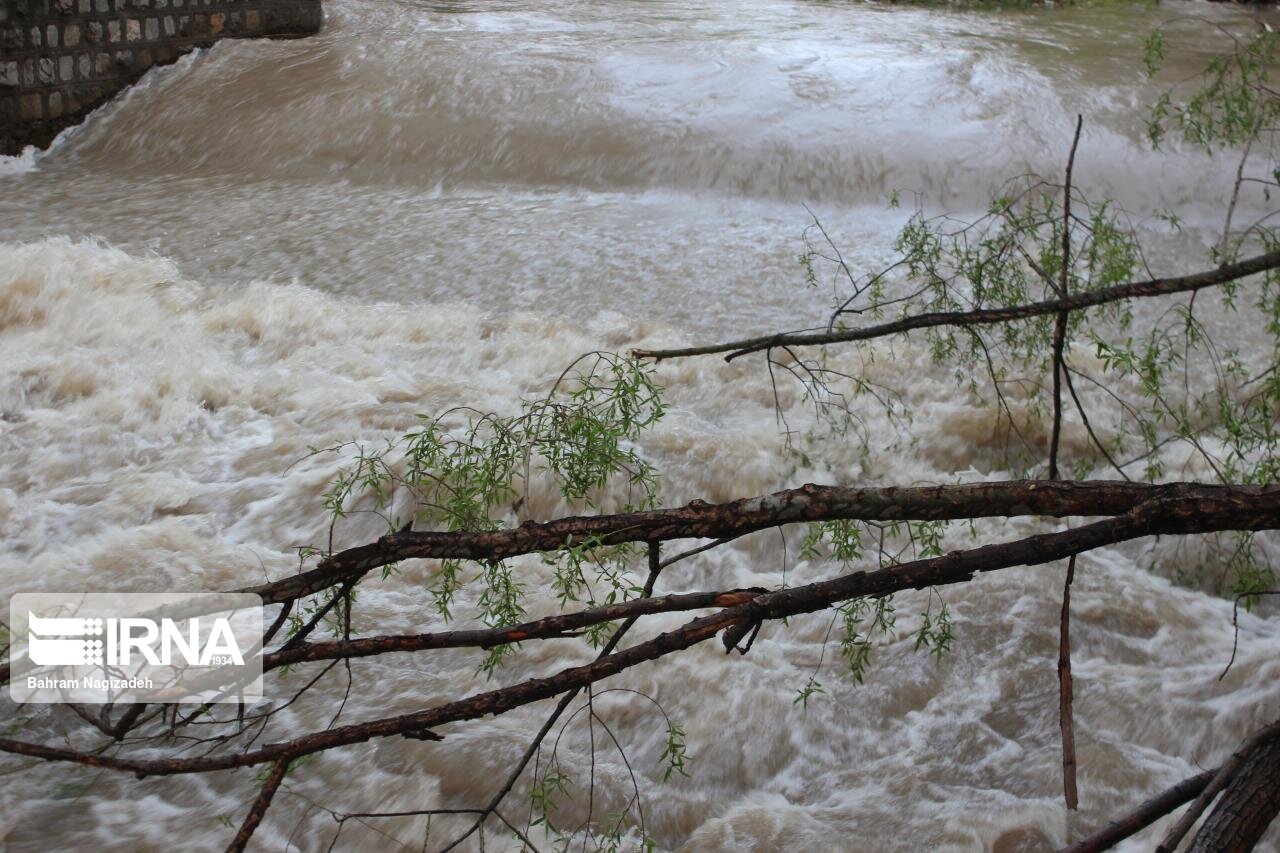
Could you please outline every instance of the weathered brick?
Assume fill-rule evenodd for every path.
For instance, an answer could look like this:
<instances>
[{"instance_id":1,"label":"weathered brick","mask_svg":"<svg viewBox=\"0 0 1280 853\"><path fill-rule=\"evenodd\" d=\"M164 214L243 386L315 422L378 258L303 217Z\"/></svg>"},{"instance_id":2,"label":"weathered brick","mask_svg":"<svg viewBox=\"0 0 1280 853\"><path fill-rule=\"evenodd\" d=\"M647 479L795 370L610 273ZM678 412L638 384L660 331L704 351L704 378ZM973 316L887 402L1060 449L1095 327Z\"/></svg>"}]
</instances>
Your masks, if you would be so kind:
<instances>
[{"instance_id":1,"label":"weathered brick","mask_svg":"<svg viewBox=\"0 0 1280 853\"><path fill-rule=\"evenodd\" d=\"M33 124L30 132L37 138L51 127L57 129L105 100L153 64L171 62L202 44L220 37L271 34L301 34L319 24L319 0L0 0L0 124L6 117L11 125ZM12 147L12 135L2 143Z\"/></svg>"},{"instance_id":2,"label":"weathered brick","mask_svg":"<svg viewBox=\"0 0 1280 853\"><path fill-rule=\"evenodd\" d=\"M22 120L27 121L36 121L43 118L43 108L41 95L38 93L30 93L22 96L20 106L19 113Z\"/></svg>"}]
</instances>

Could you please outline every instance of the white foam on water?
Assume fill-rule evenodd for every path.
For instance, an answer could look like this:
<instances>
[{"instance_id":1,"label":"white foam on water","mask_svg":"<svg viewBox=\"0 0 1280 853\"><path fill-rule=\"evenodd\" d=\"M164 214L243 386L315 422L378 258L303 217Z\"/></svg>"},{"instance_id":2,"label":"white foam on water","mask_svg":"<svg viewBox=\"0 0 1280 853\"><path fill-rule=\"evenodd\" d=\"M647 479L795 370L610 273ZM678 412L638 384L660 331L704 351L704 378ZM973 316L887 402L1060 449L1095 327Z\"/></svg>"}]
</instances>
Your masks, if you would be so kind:
<instances>
[{"instance_id":1,"label":"white foam on water","mask_svg":"<svg viewBox=\"0 0 1280 853\"><path fill-rule=\"evenodd\" d=\"M253 283L231 290L205 288L159 257L136 257L99 242L58 239L0 247L0 412L1 577L6 588L220 589L286 575L297 566L292 546L325 541L319 497L340 459L307 456L307 449L355 438L371 445L411 427L415 414L465 404L505 411L549 382L575 354L603 344L619 350L670 339L673 331L609 314L580 325L529 314L495 318L463 306L360 305L293 285ZM862 833L943 849L1001 848L1021 839L1060 845L1068 835L1058 787L1055 660L1060 570L1041 568L1002 572L943 592L955 619L956 649L940 661L913 651L912 630L928 602L924 593L898 596L899 627L880 643L865 685L841 677L822 613L769 627L745 659L710 643L608 682L650 695L687 730L693 776L660 783L661 715L632 692L602 695L599 713L622 739L645 794L649 829L663 846L695 850L845 845ZM1173 547L1141 545L1095 551L1080 560L1073 617L1082 810L1071 826L1099 825L1125 804L1220 760L1265 715L1277 670L1272 623L1243 613L1238 658L1226 680L1216 680L1232 644L1230 603L1173 584L1139 568ZM818 470L795 469L780 452L769 384L757 365L676 361L659 372L673 403L672 414L645 442L672 501L739 497L806 480L940 482L959 451L865 459L854 447L830 449ZM325 846L335 826L309 800L345 811L409 809L429 804L478 802L519 753L545 709L451 728L443 745L388 740L325 755L301 770L261 831L266 846ZM0 794L12 847L23 848L55 818L60 843L163 847L166 838L205 838L242 809L247 774L143 782L42 765ZM342 719L381 717L479 690L473 653L443 653L357 662L358 686ZM813 580L834 570L784 556L774 532L674 568L662 582L669 591L767 584ZM886 370L912 372L918 447L975 442L983 426L957 434L975 403L957 395L948 372L900 349ZM357 613L360 631L413 631L441 624L423 603L432 565L412 562L390 580L366 584ZM630 778L615 751L597 752L597 806L615 808L630 796ZM323 700L285 713L284 731L324 725L342 700L343 677L325 680ZM586 648L563 644L531 645L514 665L550 671L587 656ZM536 613L553 611L547 566L527 557L514 562ZM560 743L567 768L589 765L589 740L581 717ZM1023 520L977 525L982 536L1007 539L1052 527ZM338 529L339 548L377 535L378 523L359 519ZM801 707L793 699L821 659L825 693ZM406 839L421 838L422 820L406 818L378 827ZM348 826L343 841L360 850L379 836ZM537 518L566 511L545 493L533 505ZM581 798L560 816L571 827L586 817ZM679 614L655 618L649 633L681 624ZM968 535L953 531L947 544L962 548ZM57 730L43 719L28 736ZM890 427L869 411L873 432ZM360 767L359 789L343 784Z\"/></svg>"}]
</instances>

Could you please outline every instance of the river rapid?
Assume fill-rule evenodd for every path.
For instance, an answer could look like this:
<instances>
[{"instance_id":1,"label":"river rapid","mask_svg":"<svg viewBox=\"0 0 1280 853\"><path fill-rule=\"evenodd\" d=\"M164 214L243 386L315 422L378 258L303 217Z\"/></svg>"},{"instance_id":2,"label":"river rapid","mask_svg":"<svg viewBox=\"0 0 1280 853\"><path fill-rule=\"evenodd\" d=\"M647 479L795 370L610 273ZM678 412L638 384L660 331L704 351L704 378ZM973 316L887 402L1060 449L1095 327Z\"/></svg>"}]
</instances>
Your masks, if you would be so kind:
<instances>
[{"instance_id":1,"label":"river rapid","mask_svg":"<svg viewBox=\"0 0 1280 853\"><path fill-rule=\"evenodd\" d=\"M1158 91L1141 77L1141 45L1153 25L1180 14L1239 15L1208 4L981 12L804 0L379 2L327 0L324 32L305 41L225 41L151 74L42 154L0 160L0 589L19 590L227 590L295 572L298 546L326 542L321 494L343 459L306 450L355 439L373 445L455 405L511 413L583 351L686 344L815 325L830 293L804 287L801 233L816 214L856 270L884 266L916 192L936 211L980 212L1006 176L1060 173L1077 112L1085 117L1075 181L1136 211L1176 210L1190 235L1174 241L1153 225L1161 269L1199 269L1229 194L1234 161L1176 147L1154 154L1144 140L1143 111ZM746 658L710 643L609 681L651 695L687 733L690 775L661 782L664 727L652 704L630 692L603 695L596 707L625 748L643 800L646 830L662 850L1047 850L1077 838L1157 791L1222 760L1243 736L1277 715L1276 617L1242 613L1234 667L1218 681L1233 646L1231 602L1171 581L1185 555L1171 542L1146 542L1081 557L1072 609L1081 810L1070 816L1061 804L1056 669L1061 567L1010 570L946 591L956 644L941 661L912 649L926 594L899 596L899 628L879 641L865 684L852 684L829 641L830 613L768 626ZM839 354L837 363L899 388L914 412L911 441L881 441L894 427L871 407L864 413L874 451L827 441L803 464L784 452L769 376L758 359L678 361L658 368L672 409L642 447L662 471L663 503L740 498L810 481L897 485L1006 478L991 408L957 388L952 372L900 340L870 364ZM445 729L443 744L392 738L327 753L293 772L254 840L263 849L326 850L339 827L328 813L476 807L486 801L551 708L545 705ZM157 781L8 760L0 797L0 838L7 849L222 849L255 795L251 771ZM483 689L474 652L358 660L351 696L341 667L324 677L311 701L286 710L264 742L326 725L407 712ZM801 583L834 574L770 531L671 569L659 591ZM419 562L362 590L355 628L369 634L439 629L425 590L437 566ZM437 849L464 825L458 818L347 821L334 850ZM558 742L575 798L557 814L569 828L585 822L592 739L580 714ZM597 726L594 814L598 822L632 796L632 774ZM569 642L528 645L497 683L586 659L589 650ZM32 713L4 698L3 717L25 722L18 736L52 742L83 724L64 708ZM554 609L547 566L516 560L534 615ZM1007 540L1053 526L1032 519L977 525L979 534ZM377 521L359 515L336 529L339 548L377 536ZM1185 74L1223 43L1208 33L1170 61ZM802 401L784 383L782 403L793 428L812 425ZM547 519L569 509L535 488L530 515ZM795 693L815 672L826 692L798 705ZM1177 476L1209 476L1187 457L1170 460ZM528 786L519 787L509 814L525 814ZM1163 823L1125 848L1150 849ZM682 623L658 616L651 632Z\"/></svg>"}]
</instances>

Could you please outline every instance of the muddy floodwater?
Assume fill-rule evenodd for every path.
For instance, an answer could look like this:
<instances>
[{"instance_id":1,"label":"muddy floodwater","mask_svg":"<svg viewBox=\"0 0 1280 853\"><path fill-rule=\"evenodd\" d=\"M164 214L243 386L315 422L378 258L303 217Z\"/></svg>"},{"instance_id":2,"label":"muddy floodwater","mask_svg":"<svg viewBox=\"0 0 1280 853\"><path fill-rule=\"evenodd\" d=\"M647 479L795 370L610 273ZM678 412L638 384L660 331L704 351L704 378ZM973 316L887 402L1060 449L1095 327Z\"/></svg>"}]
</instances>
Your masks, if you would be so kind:
<instances>
[{"instance_id":1,"label":"muddy floodwater","mask_svg":"<svg viewBox=\"0 0 1280 853\"><path fill-rule=\"evenodd\" d=\"M42 154L0 160L0 590L224 590L296 572L298 545L326 543L321 495L343 459L306 451L350 440L376 444L456 405L510 413L583 352L687 344L815 325L831 292L804 286L802 233L815 214L857 270L891 262L894 237L918 198L936 212L980 213L1005 178L1026 172L1060 175L1077 113L1086 117L1075 170L1077 185L1140 214L1176 210L1188 230L1175 241L1154 221L1148 226L1161 270L1201 269L1230 192L1235 160L1174 145L1154 153L1145 139L1144 112L1159 91L1142 76L1141 46L1153 26L1176 15L1239 16L1209 3L981 12L807 0L470 0L463 2L326 1L323 33L298 41L226 41L157 70ZM1056 671L1060 569L1005 570L944 592L954 622L955 648L940 660L912 649L926 593L899 596L900 622L860 686L842 675L826 612L767 627L745 658L708 643L607 682L654 696L687 733L690 776L661 781L665 727L651 702L617 691L596 703L631 758L649 835L665 850L1051 850L1152 794L1222 760L1245 735L1277 714L1276 617L1243 613L1233 669L1218 681L1233 646L1231 602L1179 583L1177 543L1148 541L1083 555L1076 574L1073 633L1081 811L1069 817L1061 802ZM770 379L759 359L675 361L658 368L672 410L642 446L662 472L663 503L738 498L809 482L902 484L1007 478L991 410L905 338L871 364L837 353L835 363L898 387L914 413L913 438L865 455L853 442L826 442L803 464L784 452ZM292 774L254 840L265 850L326 850L338 826L328 814L483 805L551 708L547 704L447 728L443 744L391 738L325 753ZM252 770L164 780L9 761L0 794L0 844L10 849L222 849L253 798ZM358 660L343 723L407 712L484 689L473 651ZM805 583L838 570L800 557L774 530L682 564L661 579L662 592ZM356 629L373 634L439 629L426 589L437 565L419 560L361 590ZM413 817L344 824L336 850L435 849L462 823ZM347 675L336 667L309 701L283 712L267 741L326 726L345 700ZM558 746L563 765L581 769L561 825L585 821L591 741L581 716ZM634 790L618 750L597 748L595 815L619 808ZM529 643L499 682L586 659L583 645ZM25 721L22 736L51 742L81 722L68 712L25 709L5 700L0 716ZM534 615L553 610L550 569L535 557L514 561ZM1208 28L1170 59L1172 77L1188 74L1224 44ZM1054 529L1043 519L978 524L994 540ZM377 520L357 516L337 528L339 548L378 535ZM527 511L543 519L569 510L544 488ZM789 424L812 425L804 403L784 389ZM895 427L871 406L864 414L870 434L887 437ZM799 704L795 694L816 671L826 693ZM1210 477L1180 456L1177 476ZM654 618L651 633L683 622L676 614ZM485 849L519 848L491 834ZM1151 849L1152 831L1124 849ZM528 809L522 786L511 812Z\"/></svg>"}]
</instances>

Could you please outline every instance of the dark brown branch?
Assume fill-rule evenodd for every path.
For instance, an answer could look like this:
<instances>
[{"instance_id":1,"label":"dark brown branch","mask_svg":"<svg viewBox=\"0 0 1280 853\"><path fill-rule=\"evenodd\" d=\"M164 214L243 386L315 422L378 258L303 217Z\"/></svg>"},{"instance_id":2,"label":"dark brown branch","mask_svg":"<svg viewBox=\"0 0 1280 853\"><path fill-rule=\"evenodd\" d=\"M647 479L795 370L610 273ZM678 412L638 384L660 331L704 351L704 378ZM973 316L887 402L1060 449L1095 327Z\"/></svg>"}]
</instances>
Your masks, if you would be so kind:
<instances>
[{"instance_id":1,"label":"dark brown branch","mask_svg":"<svg viewBox=\"0 0 1280 853\"><path fill-rule=\"evenodd\" d=\"M1060 729L1062 745L1062 761L1065 806L1070 810L1074 810L1078 807L1077 764L1074 735L1073 704L1073 682L1071 669L1070 644L1070 594L1075 572L1076 559L1073 555L1069 560L1063 590L1063 599L1060 618L1060 642L1058 668L1060 687Z\"/></svg>"},{"instance_id":2,"label":"dark brown branch","mask_svg":"<svg viewBox=\"0 0 1280 853\"><path fill-rule=\"evenodd\" d=\"M705 641L730 625L792 616L821 610L838 601L972 580L977 573L1019 566L1051 563L1099 547L1151 535L1200 533L1228 530L1280 529L1280 490L1223 490L1214 496L1152 500L1121 516L1073 529L975 548L870 572L857 572L830 580L760 595L745 603L691 621L677 629L585 665L566 668L553 675L486 692L421 711L333 728L236 754L150 759L111 756L0 738L0 751L57 761L66 761L148 775L192 773L255 765L466 720L495 715L599 681L630 668Z\"/></svg>"},{"instance_id":3,"label":"dark brown branch","mask_svg":"<svg viewBox=\"0 0 1280 853\"><path fill-rule=\"evenodd\" d=\"M633 350L633 356L657 360L723 353L728 353L726 361L755 352L783 346L812 346L874 339L917 329L940 327L963 327L997 324L1056 314L1065 310L1077 310L1134 298L1155 297L1200 290L1280 267L1280 252L1271 252L1212 270L1186 276L1154 279L1129 283L1024 305L966 311L924 313L873 326L829 332L780 333L711 345L659 350Z\"/></svg>"},{"instance_id":4,"label":"dark brown branch","mask_svg":"<svg viewBox=\"0 0 1280 853\"><path fill-rule=\"evenodd\" d=\"M1116 820L1084 839L1063 849L1059 853L1097 853L1111 848L1123 840L1141 831L1199 795L1211 781L1217 771L1210 770L1184 780L1154 797L1145 801L1130 813Z\"/></svg>"},{"instance_id":5,"label":"dark brown branch","mask_svg":"<svg viewBox=\"0 0 1280 853\"><path fill-rule=\"evenodd\" d=\"M289 768L290 761L288 757L282 757L275 762L239 830L227 848L227 853L243 853L251 837L262 820Z\"/></svg>"},{"instance_id":6,"label":"dark brown branch","mask_svg":"<svg viewBox=\"0 0 1280 853\"><path fill-rule=\"evenodd\" d=\"M494 560L563 548L567 542L593 541L603 545L691 538L731 538L783 524L842 519L877 521L904 520L948 520L1035 515L1059 517L1118 515L1157 497L1208 497L1225 493L1258 494L1258 489L1179 483L1158 485L1109 481L1073 481L1055 482L1025 480L954 485L918 487L851 488L813 485L720 504L694 501L684 507L612 515L569 517L543 523L527 522L519 527L488 532L405 532L389 534L372 543L348 549L324 559L313 570L239 591L260 594L265 604L276 604L303 597L399 561L416 558Z\"/></svg>"},{"instance_id":7,"label":"dark brown branch","mask_svg":"<svg viewBox=\"0 0 1280 853\"><path fill-rule=\"evenodd\" d=\"M765 590L756 589L703 592L642 598L566 614L559 614L504 628L479 629L405 635L386 635L368 638L308 643L263 655L263 671L304 662L373 656L386 653L448 648L488 648L535 639L553 639L579 636L580 629L603 623L653 614L735 606L750 600Z\"/></svg>"},{"instance_id":8,"label":"dark brown branch","mask_svg":"<svg viewBox=\"0 0 1280 853\"><path fill-rule=\"evenodd\" d=\"M1168 832L1156 849L1158 853L1172 853L1212 801L1238 777L1242 769L1258 750L1280 736L1280 722L1276 722L1252 735L1223 764L1196 800ZM1274 815L1273 811L1262 825L1264 829ZM1198 834L1195 846L1200 846L1200 834ZM1272 796L1278 794L1273 784Z\"/></svg>"},{"instance_id":9,"label":"dark brown branch","mask_svg":"<svg viewBox=\"0 0 1280 853\"><path fill-rule=\"evenodd\" d=\"M1188 853L1244 853L1253 849L1280 811L1280 739L1273 734L1263 742L1257 743L1225 789L1214 808L1195 836Z\"/></svg>"},{"instance_id":10,"label":"dark brown branch","mask_svg":"<svg viewBox=\"0 0 1280 853\"><path fill-rule=\"evenodd\" d=\"M1077 766L1074 737L1073 696L1070 651L1070 593L1076 562L1074 556L1069 559L1063 591L1063 600L1060 618L1060 645L1058 667L1060 687L1060 721L1064 798L1068 811L1078 807ZM1057 481L1059 473L1058 464L1063 410L1062 385L1066 370L1064 351L1070 312L1064 309L1057 314L1053 342L1053 421L1049 455L1049 479ZM1062 254L1056 291L1060 299L1068 297L1068 284L1071 261L1071 222L1070 211L1073 167L1082 127L1082 116L1078 115L1073 139L1065 171L1062 231Z\"/></svg>"}]
</instances>

